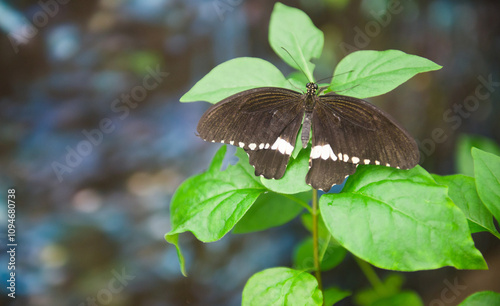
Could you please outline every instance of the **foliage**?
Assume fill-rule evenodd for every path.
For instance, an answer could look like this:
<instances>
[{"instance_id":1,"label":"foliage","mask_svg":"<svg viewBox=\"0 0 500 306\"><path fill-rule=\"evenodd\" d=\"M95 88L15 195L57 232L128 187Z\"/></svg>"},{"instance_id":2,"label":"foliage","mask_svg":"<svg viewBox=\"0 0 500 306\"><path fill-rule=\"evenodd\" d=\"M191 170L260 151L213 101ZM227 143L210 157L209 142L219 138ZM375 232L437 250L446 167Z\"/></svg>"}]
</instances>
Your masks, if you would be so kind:
<instances>
[{"instance_id":1,"label":"foliage","mask_svg":"<svg viewBox=\"0 0 500 306\"><path fill-rule=\"evenodd\" d=\"M202 242L216 241L232 230L236 233L248 233L282 225L300 215L306 229L316 232L321 271L333 270L348 253L355 255L368 277L373 279L376 275L368 264L395 271L415 271L450 266L460 269L486 269L487 265L480 252L475 247L470 232L487 231L500 238L492 219L500 217L500 157L472 148L472 156L475 177L460 175L444 176L432 175L419 166L409 170L366 165L360 166L355 174L349 177L343 191L337 194L324 194L319 200L319 214L308 205L313 195L304 181L308 166L310 148L295 150L284 178L280 180L268 180L255 176L244 151L237 149L238 163L222 171L221 166L226 150L224 145L216 154L208 170L187 180L178 188L171 202L172 229L165 238L177 247L182 271L186 270L179 244L179 234L189 230ZM251 277L243 290L243 305L285 305L331 305L352 293L335 287L322 290L321 285L309 272L315 270L313 263L314 239L306 239L296 249L294 257L294 269L281 267L264 270ZM328 90L343 90L343 94L364 98L383 94L397 87L418 73L440 69L440 66L427 59L395 50L382 51L357 51L345 57L338 65ZM181 102L204 101L215 103L232 94L255 87L270 86L293 88L294 84L306 81L301 74L292 74L287 80L280 71L269 62L255 58L237 58L218 65L181 98ZM302 70L309 81L313 81L314 64L310 60L319 57L323 44L323 34L304 13L297 9L277 3L271 17L269 36L270 45L280 58L295 69ZM392 276L375 286L353 296L359 305L423 305L416 292L401 290L402 277ZM319 224L313 225L315 216L320 216ZM470 146L462 145L463 150L471 152ZM467 163L465 156L461 162ZM495 298L488 294L485 298Z\"/></svg>"}]
</instances>

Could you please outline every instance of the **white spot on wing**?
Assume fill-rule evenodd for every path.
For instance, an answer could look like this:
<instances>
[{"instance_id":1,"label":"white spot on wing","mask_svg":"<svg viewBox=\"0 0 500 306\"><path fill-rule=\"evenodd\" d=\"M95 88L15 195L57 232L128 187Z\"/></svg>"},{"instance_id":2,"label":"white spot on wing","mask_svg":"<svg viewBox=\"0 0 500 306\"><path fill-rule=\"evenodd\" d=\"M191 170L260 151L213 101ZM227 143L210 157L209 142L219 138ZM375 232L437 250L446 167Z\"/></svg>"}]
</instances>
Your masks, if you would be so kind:
<instances>
[{"instance_id":1,"label":"white spot on wing","mask_svg":"<svg viewBox=\"0 0 500 306\"><path fill-rule=\"evenodd\" d=\"M262 143L259 145L259 149L263 149L265 145L266 144Z\"/></svg>"},{"instance_id":2,"label":"white spot on wing","mask_svg":"<svg viewBox=\"0 0 500 306\"><path fill-rule=\"evenodd\" d=\"M257 146L255 143L250 143L248 147L252 150L255 150Z\"/></svg>"},{"instance_id":3,"label":"white spot on wing","mask_svg":"<svg viewBox=\"0 0 500 306\"><path fill-rule=\"evenodd\" d=\"M232 145L234 144L234 141L231 141L229 142L231 146Z\"/></svg>"},{"instance_id":4,"label":"white spot on wing","mask_svg":"<svg viewBox=\"0 0 500 306\"><path fill-rule=\"evenodd\" d=\"M326 160L330 157L333 161L337 161L337 157L329 144L327 144L322 146L320 145L313 147L311 153L310 157L313 159L316 159L321 157L322 159Z\"/></svg>"},{"instance_id":5,"label":"white spot on wing","mask_svg":"<svg viewBox=\"0 0 500 306\"><path fill-rule=\"evenodd\" d=\"M310 157L313 159L316 159L320 157L321 156L321 152L322 146L316 146L312 148Z\"/></svg>"},{"instance_id":6,"label":"white spot on wing","mask_svg":"<svg viewBox=\"0 0 500 306\"><path fill-rule=\"evenodd\" d=\"M272 150L277 150L281 153L283 154L290 155L293 151L294 147L288 142L280 137L278 137L278 138L275 142L271 147Z\"/></svg>"},{"instance_id":7,"label":"white spot on wing","mask_svg":"<svg viewBox=\"0 0 500 306\"><path fill-rule=\"evenodd\" d=\"M242 148L246 145L242 142L239 142L239 146Z\"/></svg>"},{"instance_id":8,"label":"white spot on wing","mask_svg":"<svg viewBox=\"0 0 500 306\"><path fill-rule=\"evenodd\" d=\"M388 163L385 165L388 167L390 167L390 164Z\"/></svg>"},{"instance_id":9,"label":"white spot on wing","mask_svg":"<svg viewBox=\"0 0 500 306\"><path fill-rule=\"evenodd\" d=\"M330 154L329 149L328 151L327 145L326 145L321 148L321 157L323 160L327 160L330 156ZM328 146L329 148L329 144Z\"/></svg>"},{"instance_id":10,"label":"white spot on wing","mask_svg":"<svg viewBox=\"0 0 500 306\"><path fill-rule=\"evenodd\" d=\"M268 143L265 144L265 149L268 149L270 146L270 144Z\"/></svg>"},{"instance_id":11,"label":"white spot on wing","mask_svg":"<svg viewBox=\"0 0 500 306\"><path fill-rule=\"evenodd\" d=\"M376 165L380 165L380 161L376 160L375 163Z\"/></svg>"},{"instance_id":12,"label":"white spot on wing","mask_svg":"<svg viewBox=\"0 0 500 306\"><path fill-rule=\"evenodd\" d=\"M359 163L360 159L357 157L352 157L351 159L354 164L355 164Z\"/></svg>"},{"instance_id":13,"label":"white spot on wing","mask_svg":"<svg viewBox=\"0 0 500 306\"><path fill-rule=\"evenodd\" d=\"M364 164L369 164L370 163L370 159L364 159Z\"/></svg>"},{"instance_id":14,"label":"white spot on wing","mask_svg":"<svg viewBox=\"0 0 500 306\"><path fill-rule=\"evenodd\" d=\"M344 157L343 161L346 162L349 160L349 156L347 154L344 154L343 158Z\"/></svg>"},{"instance_id":15,"label":"white spot on wing","mask_svg":"<svg viewBox=\"0 0 500 306\"><path fill-rule=\"evenodd\" d=\"M224 143L224 140L219 141L222 143Z\"/></svg>"}]
</instances>

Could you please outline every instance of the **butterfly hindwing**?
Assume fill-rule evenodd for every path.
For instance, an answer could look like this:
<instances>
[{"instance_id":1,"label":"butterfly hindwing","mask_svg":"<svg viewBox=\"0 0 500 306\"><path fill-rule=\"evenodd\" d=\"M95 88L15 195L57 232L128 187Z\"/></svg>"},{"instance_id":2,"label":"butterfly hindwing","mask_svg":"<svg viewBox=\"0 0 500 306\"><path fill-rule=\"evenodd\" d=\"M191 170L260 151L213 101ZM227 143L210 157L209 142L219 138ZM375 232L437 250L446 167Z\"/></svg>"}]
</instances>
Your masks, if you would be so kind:
<instances>
[{"instance_id":1,"label":"butterfly hindwing","mask_svg":"<svg viewBox=\"0 0 500 306\"><path fill-rule=\"evenodd\" d=\"M226 143L243 148L249 155L250 163L255 167L257 175L262 175L267 178L281 178L284 174L291 152L290 147L293 148L303 115L303 95L292 90L270 87L264 87L247 90L231 96L214 105L206 111L200 120L197 130L201 138L207 141Z\"/></svg>"},{"instance_id":2,"label":"butterfly hindwing","mask_svg":"<svg viewBox=\"0 0 500 306\"><path fill-rule=\"evenodd\" d=\"M255 168L255 175L261 175L268 179L272 178L277 179L282 178L284 174L291 155L293 151L297 136L297 134L301 124L303 115L303 110L292 120L280 134L275 141L262 149L254 150L246 150L249 156L249 161Z\"/></svg>"},{"instance_id":3,"label":"butterfly hindwing","mask_svg":"<svg viewBox=\"0 0 500 306\"><path fill-rule=\"evenodd\" d=\"M323 96L319 96L314 109L312 122L313 136L311 155L311 168L307 178L312 182L324 182L321 189L328 190L331 186L325 186L332 182L337 185L342 182L346 175L354 174L356 165L361 164L377 164L405 169L413 168L419 161L418 147L415 142L407 132L403 129L386 113L365 101L356 98L332 94L328 94ZM334 179L328 180L318 178L323 169L336 169L337 173L330 172L326 174ZM338 163L351 164L342 166Z\"/></svg>"}]
</instances>

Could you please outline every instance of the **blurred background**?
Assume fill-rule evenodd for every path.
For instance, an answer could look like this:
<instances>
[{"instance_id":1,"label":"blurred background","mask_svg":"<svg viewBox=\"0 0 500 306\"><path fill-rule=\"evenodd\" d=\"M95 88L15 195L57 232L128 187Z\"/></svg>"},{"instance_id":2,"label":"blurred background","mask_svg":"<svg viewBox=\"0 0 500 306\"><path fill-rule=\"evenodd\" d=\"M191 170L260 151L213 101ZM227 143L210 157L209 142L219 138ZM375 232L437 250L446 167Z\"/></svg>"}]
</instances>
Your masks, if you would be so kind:
<instances>
[{"instance_id":1,"label":"blurred background","mask_svg":"<svg viewBox=\"0 0 500 306\"><path fill-rule=\"evenodd\" d=\"M294 245L308 235L298 220L264 232L227 236L215 243L202 244L188 234L181 235L189 277L181 276L175 248L164 241L164 234L170 230L169 203L174 191L185 179L206 169L218 145L205 143L195 136L197 121L210 104L203 102L181 104L179 98L216 65L236 57L247 56L263 58L273 63L286 75L292 72L272 51L267 40L269 19L275 2L260 0L86 0L0 1L0 193L5 200L8 188L17 187L17 299L6 298L7 263L6 242L6 207L0 211L2 234L0 304L20 305L239 305L244 282L253 274L268 267L290 265ZM459 136L465 133L481 135L500 143L500 85L490 81L500 82L500 2L495 0L465 1L443 0L408 1L364 0L295 0L282 3L302 9L325 34L325 47L314 74L317 79L331 76L335 66L347 53L360 49L398 49L427 58L443 66L443 70L418 75L392 92L369 100L389 112L420 142L423 166L431 173L456 174L455 150ZM426 305L456 305L472 292L489 289L500 291L500 242L487 232L472 235L490 266L490 271L460 271L450 268L404 274L404 288L418 291ZM370 285L349 255L337 269L324 275L324 283L357 291ZM465 286L443 300L442 291L457 283ZM353 305L352 299L348 298L338 305ZM382 278L388 272L377 270Z\"/></svg>"}]
</instances>

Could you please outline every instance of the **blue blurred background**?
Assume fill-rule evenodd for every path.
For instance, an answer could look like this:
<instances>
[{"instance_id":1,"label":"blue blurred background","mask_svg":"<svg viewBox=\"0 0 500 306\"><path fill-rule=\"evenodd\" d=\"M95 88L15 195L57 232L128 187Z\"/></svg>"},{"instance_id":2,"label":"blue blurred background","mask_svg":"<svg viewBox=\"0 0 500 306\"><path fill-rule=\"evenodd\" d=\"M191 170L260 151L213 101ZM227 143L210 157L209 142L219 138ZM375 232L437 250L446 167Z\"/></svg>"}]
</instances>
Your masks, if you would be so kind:
<instances>
[{"instance_id":1,"label":"blue blurred background","mask_svg":"<svg viewBox=\"0 0 500 306\"><path fill-rule=\"evenodd\" d=\"M178 99L198 80L218 64L235 57L248 56L263 58L278 66L285 75L292 72L272 51L267 40L267 30L274 1L255 0L86 0L37 0L0 1L0 193L5 200L8 187L17 187L17 299L6 298L7 256L5 249L6 230L2 230L0 302L4 305L177 305L239 305L244 283L252 274L268 267L291 264L292 247L308 234L297 219L281 227L253 234L229 235L216 243L202 244L188 234L180 236L187 256L187 279L180 274L175 248L165 242L164 235L169 229L169 202L175 190L184 179L206 169L218 146L201 141L195 134L197 121L210 104L202 102L181 104ZM392 114L421 144L423 165L430 173L456 174L454 155L457 137L463 133L479 134L500 142L500 87L496 85L480 92L479 103L472 103L478 96L476 88L489 78L500 82L500 1L467 1L441 0L408 1L364 0L298 0L282 2L302 9L325 34L325 46L315 73L317 79L330 76L339 60L354 49L397 49L428 58L445 67L441 71L419 75L392 92L369 100ZM472 292L487 289L500 291L500 244L489 233L473 234L477 245L490 265L490 271L459 271L449 268L405 274L405 288L418 291L427 305L437 299L444 305L455 305ZM359 290L369 285L352 258L348 256L342 265L324 276L326 284L335 284L345 289ZM456 279L467 286L450 301L440 299L443 290ZM440 128L446 137L441 142L432 141L433 132ZM2 209L0 228L6 229L6 209ZM350 298L338 305L353 305ZM388 271L377 270L383 277Z\"/></svg>"}]
</instances>

